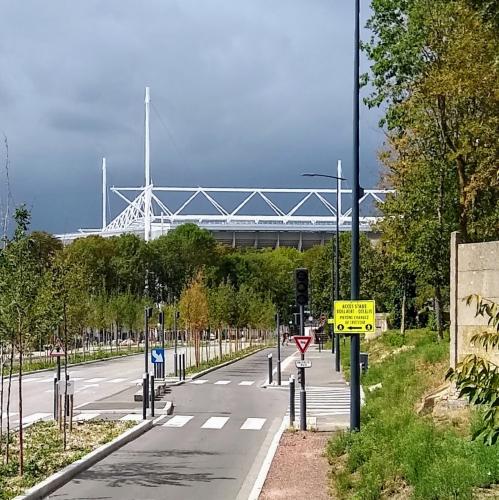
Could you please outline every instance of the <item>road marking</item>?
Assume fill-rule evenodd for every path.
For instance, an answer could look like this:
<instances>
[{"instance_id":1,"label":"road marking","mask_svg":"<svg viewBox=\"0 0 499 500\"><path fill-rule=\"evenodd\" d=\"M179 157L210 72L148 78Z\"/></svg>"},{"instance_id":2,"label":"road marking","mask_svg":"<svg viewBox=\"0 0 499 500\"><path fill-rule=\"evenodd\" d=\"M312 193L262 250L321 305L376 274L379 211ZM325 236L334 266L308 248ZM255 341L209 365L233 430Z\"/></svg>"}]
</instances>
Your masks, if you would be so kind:
<instances>
[{"instance_id":1,"label":"road marking","mask_svg":"<svg viewBox=\"0 0 499 500\"><path fill-rule=\"evenodd\" d=\"M23 425L30 424L43 419L51 415L50 413L35 413L33 414L23 418L22 423L23 421Z\"/></svg>"},{"instance_id":2,"label":"road marking","mask_svg":"<svg viewBox=\"0 0 499 500\"><path fill-rule=\"evenodd\" d=\"M100 382L106 380L106 378L104 378L96 377L98 378L86 379L87 384L88 383L95 383Z\"/></svg>"},{"instance_id":3,"label":"road marking","mask_svg":"<svg viewBox=\"0 0 499 500\"><path fill-rule=\"evenodd\" d=\"M42 377L32 377L28 378L23 378L23 381L24 383L33 382L41 381L44 378Z\"/></svg>"},{"instance_id":4,"label":"road marking","mask_svg":"<svg viewBox=\"0 0 499 500\"><path fill-rule=\"evenodd\" d=\"M10 417L11 418L18 414L17 412L11 412L9 413ZM2 419L7 418L7 413L5 412L2 413Z\"/></svg>"},{"instance_id":5,"label":"road marking","mask_svg":"<svg viewBox=\"0 0 499 500\"><path fill-rule=\"evenodd\" d=\"M215 381L215 385L226 385L231 383L231 381L229 380L220 380L216 382Z\"/></svg>"},{"instance_id":6,"label":"road marking","mask_svg":"<svg viewBox=\"0 0 499 500\"><path fill-rule=\"evenodd\" d=\"M131 384L142 384L142 378L138 378L140 379L136 379L129 382Z\"/></svg>"},{"instance_id":7,"label":"road marking","mask_svg":"<svg viewBox=\"0 0 499 500\"><path fill-rule=\"evenodd\" d=\"M265 418L247 418L246 420L240 428L242 430L260 430L263 426L266 420Z\"/></svg>"},{"instance_id":8,"label":"road marking","mask_svg":"<svg viewBox=\"0 0 499 500\"><path fill-rule=\"evenodd\" d=\"M229 419L229 417L210 417L201 427L201 428L208 429L222 429L226 423Z\"/></svg>"},{"instance_id":9,"label":"road marking","mask_svg":"<svg viewBox=\"0 0 499 500\"><path fill-rule=\"evenodd\" d=\"M163 427L171 427L178 428L182 427L190 421L190 420L194 418L193 416L187 416L177 415L168 420L164 425L163 423Z\"/></svg>"},{"instance_id":10,"label":"road marking","mask_svg":"<svg viewBox=\"0 0 499 500\"><path fill-rule=\"evenodd\" d=\"M84 421L91 420L91 419L99 417L100 414L98 413L83 413L76 415L74 418L75 421Z\"/></svg>"},{"instance_id":11,"label":"road marking","mask_svg":"<svg viewBox=\"0 0 499 500\"><path fill-rule=\"evenodd\" d=\"M250 386L254 384L254 381L243 381L238 384L238 385L243 386Z\"/></svg>"},{"instance_id":12,"label":"road marking","mask_svg":"<svg viewBox=\"0 0 499 500\"><path fill-rule=\"evenodd\" d=\"M142 415L138 414L128 414L120 418L120 421L141 421L142 419Z\"/></svg>"},{"instance_id":13,"label":"road marking","mask_svg":"<svg viewBox=\"0 0 499 500\"><path fill-rule=\"evenodd\" d=\"M166 415L162 415L160 416L153 421L153 424L156 425L158 424L168 416Z\"/></svg>"},{"instance_id":14,"label":"road marking","mask_svg":"<svg viewBox=\"0 0 499 500\"><path fill-rule=\"evenodd\" d=\"M120 383L127 380L126 378L117 378L115 379L109 380L106 382L111 383Z\"/></svg>"},{"instance_id":15,"label":"road marking","mask_svg":"<svg viewBox=\"0 0 499 500\"><path fill-rule=\"evenodd\" d=\"M88 390L89 388L98 387L99 387L99 384L88 384L90 385L85 385L79 389L77 390L75 390L75 394L78 393Z\"/></svg>"},{"instance_id":16,"label":"road marking","mask_svg":"<svg viewBox=\"0 0 499 500\"><path fill-rule=\"evenodd\" d=\"M197 385L206 383L209 381L206 379L195 379L197 380L193 380L189 383L194 384L199 384Z\"/></svg>"},{"instance_id":17,"label":"road marking","mask_svg":"<svg viewBox=\"0 0 499 500\"><path fill-rule=\"evenodd\" d=\"M46 378L38 380L35 381L38 383L44 383L53 382L54 378L52 377L48 378Z\"/></svg>"},{"instance_id":18,"label":"road marking","mask_svg":"<svg viewBox=\"0 0 499 500\"><path fill-rule=\"evenodd\" d=\"M71 377L70 380L75 381L85 380L84 379L84 377Z\"/></svg>"}]
</instances>

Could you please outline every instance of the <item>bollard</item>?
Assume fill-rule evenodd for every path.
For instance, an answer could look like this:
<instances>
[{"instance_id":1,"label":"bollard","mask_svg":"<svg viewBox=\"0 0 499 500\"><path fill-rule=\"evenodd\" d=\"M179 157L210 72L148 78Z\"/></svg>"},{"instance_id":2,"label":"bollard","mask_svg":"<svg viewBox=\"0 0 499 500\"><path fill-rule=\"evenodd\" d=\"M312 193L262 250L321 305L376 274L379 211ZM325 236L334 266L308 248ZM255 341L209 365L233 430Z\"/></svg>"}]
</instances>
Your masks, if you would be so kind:
<instances>
[{"instance_id":1,"label":"bollard","mask_svg":"<svg viewBox=\"0 0 499 500\"><path fill-rule=\"evenodd\" d=\"M58 383L57 374L54 374L54 397L53 406L54 416L54 420L57 421L58 417L58 390Z\"/></svg>"},{"instance_id":2,"label":"bollard","mask_svg":"<svg viewBox=\"0 0 499 500\"><path fill-rule=\"evenodd\" d=\"M143 373L142 384L143 393L142 404L142 412L143 419L144 421L147 417L146 412L148 395L147 388L147 380L148 376L147 373Z\"/></svg>"},{"instance_id":3,"label":"bollard","mask_svg":"<svg viewBox=\"0 0 499 500\"><path fill-rule=\"evenodd\" d=\"M273 382L272 367L272 354L268 354L268 383L270 386Z\"/></svg>"},{"instance_id":4,"label":"bollard","mask_svg":"<svg viewBox=\"0 0 499 500\"><path fill-rule=\"evenodd\" d=\"M151 412L151 416L154 417L155 415L155 389L154 385L155 377L153 373L151 373L150 378L150 392Z\"/></svg>"},{"instance_id":5,"label":"bollard","mask_svg":"<svg viewBox=\"0 0 499 500\"><path fill-rule=\"evenodd\" d=\"M176 377L178 374L178 370L177 361L178 355L175 351L173 358L174 368L174 376Z\"/></svg>"},{"instance_id":6,"label":"bollard","mask_svg":"<svg viewBox=\"0 0 499 500\"><path fill-rule=\"evenodd\" d=\"M182 363L183 377L184 382L186 378L186 377L186 353L182 354Z\"/></svg>"},{"instance_id":7,"label":"bollard","mask_svg":"<svg viewBox=\"0 0 499 500\"><path fill-rule=\"evenodd\" d=\"M291 375L289 379L290 395L289 408L290 406L290 426L294 426L295 416L295 380L293 376Z\"/></svg>"}]
</instances>

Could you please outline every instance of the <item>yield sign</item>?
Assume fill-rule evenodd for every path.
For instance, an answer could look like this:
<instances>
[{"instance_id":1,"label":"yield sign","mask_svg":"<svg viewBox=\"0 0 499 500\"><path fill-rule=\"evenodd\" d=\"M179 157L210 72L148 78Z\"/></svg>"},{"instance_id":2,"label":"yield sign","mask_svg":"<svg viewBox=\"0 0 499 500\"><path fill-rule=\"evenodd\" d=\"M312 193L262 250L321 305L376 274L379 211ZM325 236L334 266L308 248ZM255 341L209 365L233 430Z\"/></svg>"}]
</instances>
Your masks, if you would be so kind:
<instances>
[{"instance_id":1,"label":"yield sign","mask_svg":"<svg viewBox=\"0 0 499 500\"><path fill-rule=\"evenodd\" d=\"M294 336L294 339L297 346L301 353L304 354L311 342L312 338L311 336Z\"/></svg>"},{"instance_id":2,"label":"yield sign","mask_svg":"<svg viewBox=\"0 0 499 500\"><path fill-rule=\"evenodd\" d=\"M54 349L50 354L51 357L60 357L65 356L65 352L62 350L58 350Z\"/></svg>"}]
</instances>

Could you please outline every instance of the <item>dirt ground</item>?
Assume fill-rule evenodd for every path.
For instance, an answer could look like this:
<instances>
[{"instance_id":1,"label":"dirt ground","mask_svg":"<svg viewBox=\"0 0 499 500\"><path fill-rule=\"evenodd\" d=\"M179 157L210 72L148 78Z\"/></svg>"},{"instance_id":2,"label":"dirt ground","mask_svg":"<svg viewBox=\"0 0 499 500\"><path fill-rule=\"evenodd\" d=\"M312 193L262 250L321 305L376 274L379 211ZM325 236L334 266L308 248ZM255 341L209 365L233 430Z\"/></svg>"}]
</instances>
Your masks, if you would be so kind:
<instances>
[{"instance_id":1,"label":"dirt ground","mask_svg":"<svg viewBox=\"0 0 499 500\"><path fill-rule=\"evenodd\" d=\"M328 473L329 467L325 453L326 444L332 433L320 432L291 432L287 431L282 436L262 491L258 500L291 500L309 498L316 500L330 500Z\"/></svg>"}]
</instances>

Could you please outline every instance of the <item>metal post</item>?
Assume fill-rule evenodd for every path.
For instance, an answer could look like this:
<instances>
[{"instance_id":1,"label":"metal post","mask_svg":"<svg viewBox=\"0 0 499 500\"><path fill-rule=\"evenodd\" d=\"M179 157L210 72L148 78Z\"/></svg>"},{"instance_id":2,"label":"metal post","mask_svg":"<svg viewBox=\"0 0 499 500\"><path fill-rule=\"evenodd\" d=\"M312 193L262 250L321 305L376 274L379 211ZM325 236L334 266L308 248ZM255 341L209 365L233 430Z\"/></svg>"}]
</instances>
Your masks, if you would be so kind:
<instances>
[{"instance_id":1,"label":"metal post","mask_svg":"<svg viewBox=\"0 0 499 500\"><path fill-rule=\"evenodd\" d=\"M58 374L54 373L54 379L53 383L54 389L54 399L53 404L54 420L57 421L58 413L58 406L57 408L58 402L58 380L57 375Z\"/></svg>"},{"instance_id":2,"label":"metal post","mask_svg":"<svg viewBox=\"0 0 499 500\"><path fill-rule=\"evenodd\" d=\"M305 369L300 367L301 372L301 376L300 399L300 430L306 431L307 427L306 422L306 403L305 380Z\"/></svg>"},{"instance_id":3,"label":"metal post","mask_svg":"<svg viewBox=\"0 0 499 500\"><path fill-rule=\"evenodd\" d=\"M183 354L182 355L183 360L182 358L183 379L185 382L186 376L186 355L185 353Z\"/></svg>"},{"instance_id":4,"label":"metal post","mask_svg":"<svg viewBox=\"0 0 499 500\"><path fill-rule=\"evenodd\" d=\"M174 375L177 376L178 369L177 366L177 360L178 362L177 355L178 334L177 331L177 312L178 311L174 310L174 319L173 317L174 323L173 327L174 331L174 337L175 335L174 342Z\"/></svg>"},{"instance_id":5,"label":"metal post","mask_svg":"<svg viewBox=\"0 0 499 500\"><path fill-rule=\"evenodd\" d=\"M280 334L280 320L279 313L277 313L276 316L277 338L277 383L280 387L281 385L281 350L280 345L281 347Z\"/></svg>"},{"instance_id":6,"label":"metal post","mask_svg":"<svg viewBox=\"0 0 499 500\"><path fill-rule=\"evenodd\" d=\"M182 380L182 375L181 360L181 356L177 355L179 354L174 354L174 359L176 375L178 374L179 380Z\"/></svg>"},{"instance_id":7,"label":"metal post","mask_svg":"<svg viewBox=\"0 0 499 500\"><path fill-rule=\"evenodd\" d=\"M61 379L61 356L57 355L57 380L60 381ZM60 348L58 345L56 348L56 352L58 353L60 352Z\"/></svg>"},{"instance_id":8,"label":"metal post","mask_svg":"<svg viewBox=\"0 0 499 500\"><path fill-rule=\"evenodd\" d=\"M273 382L272 365L272 354L268 354L268 383L270 386Z\"/></svg>"},{"instance_id":9,"label":"metal post","mask_svg":"<svg viewBox=\"0 0 499 500\"><path fill-rule=\"evenodd\" d=\"M165 380L166 374L166 361L165 340L164 319L164 315L163 311L160 311L159 316L161 339L161 344L163 351L163 361L160 365L160 377Z\"/></svg>"},{"instance_id":10,"label":"metal post","mask_svg":"<svg viewBox=\"0 0 499 500\"><path fill-rule=\"evenodd\" d=\"M290 395L289 405L290 409L290 425L294 427L295 415L295 380L293 375L291 375L289 379Z\"/></svg>"},{"instance_id":11,"label":"metal post","mask_svg":"<svg viewBox=\"0 0 499 500\"><path fill-rule=\"evenodd\" d=\"M65 406L66 416L69 416L69 397L67 393L67 382L69 381L70 377L68 373L66 373L66 377L65 396Z\"/></svg>"},{"instance_id":12,"label":"metal post","mask_svg":"<svg viewBox=\"0 0 499 500\"><path fill-rule=\"evenodd\" d=\"M337 167L337 180L336 215L335 253L334 294L334 300L338 302L339 298L340 279L339 250L340 239L339 236L339 218L341 214L341 160L338 160ZM336 372L340 372L340 349L339 334L334 331L334 325L333 327L333 333L335 342L333 342L335 351L335 366ZM334 314L334 306L333 308L333 316Z\"/></svg>"},{"instance_id":13,"label":"metal post","mask_svg":"<svg viewBox=\"0 0 499 500\"><path fill-rule=\"evenodd\" d=\"M147 386L148 373L144 373L143 375L142 382L143 395L142 402L142 412L144 421L147 417L146 412L148 395Z\"/></svg>"},{"instance_id":14,"label":"metal post","mask_svg":"<svg viewBox=\"0 0 499 500\"><path fill-rule=\"evenodd\" d=\"M360 0L355 0L354 54L354 73L353 82L354 86L353 105L353 167L352 190L352 209L351 276L351 300L359 300L359 295L360 282L359 275L359 202L360 188L359 177L360 173L359 158L359 47L359 34ZM360 431L360 336L357 334L351 337L350 356L351 383L350 426L350 431Z\"/></svg>"},{"instance_id":15,"label":"metal post","mask_svg":"<svg viewBox=\"0 0 499 500\"><path fill-rule=\"evenodd\" d=\"M144 369L144 373L149 374L149 340L148 327L149 319L152 315L152 308L146 307L144 311L144 336L145 340L144 351L144 363L145 361ZM148 394L148 385L149 381L146 375L146 394ZM149 407L149 402L147 399L146 403L146 407Z\"/></svg>"},{"instance_id":16,"label":"metal post","mask_svg":"<svg viewBox=\"0 0 499 500\"><path fill-rule=\"evenodd\" d=\"M155 390L154 383L155 379L154 374L151 373L150 378L150 401L151 407L150 412L152 417L156 416L155 415Z\"/></svg>"},{"instance_id":17,"label":"metal post","mask_svg":"<svg viewBox=\"0 0 499 500\"><path fill-rule=\"evenodd\" d=\"M300 377L301 381L300 388L300 430L306 431L306 402L305 379L305 369L300 367ZM300 335L303 336L304 334L304 306L300 304ZM304 360L305 355L301 352L301 359Z\"/></svg>"}]
</instances>

